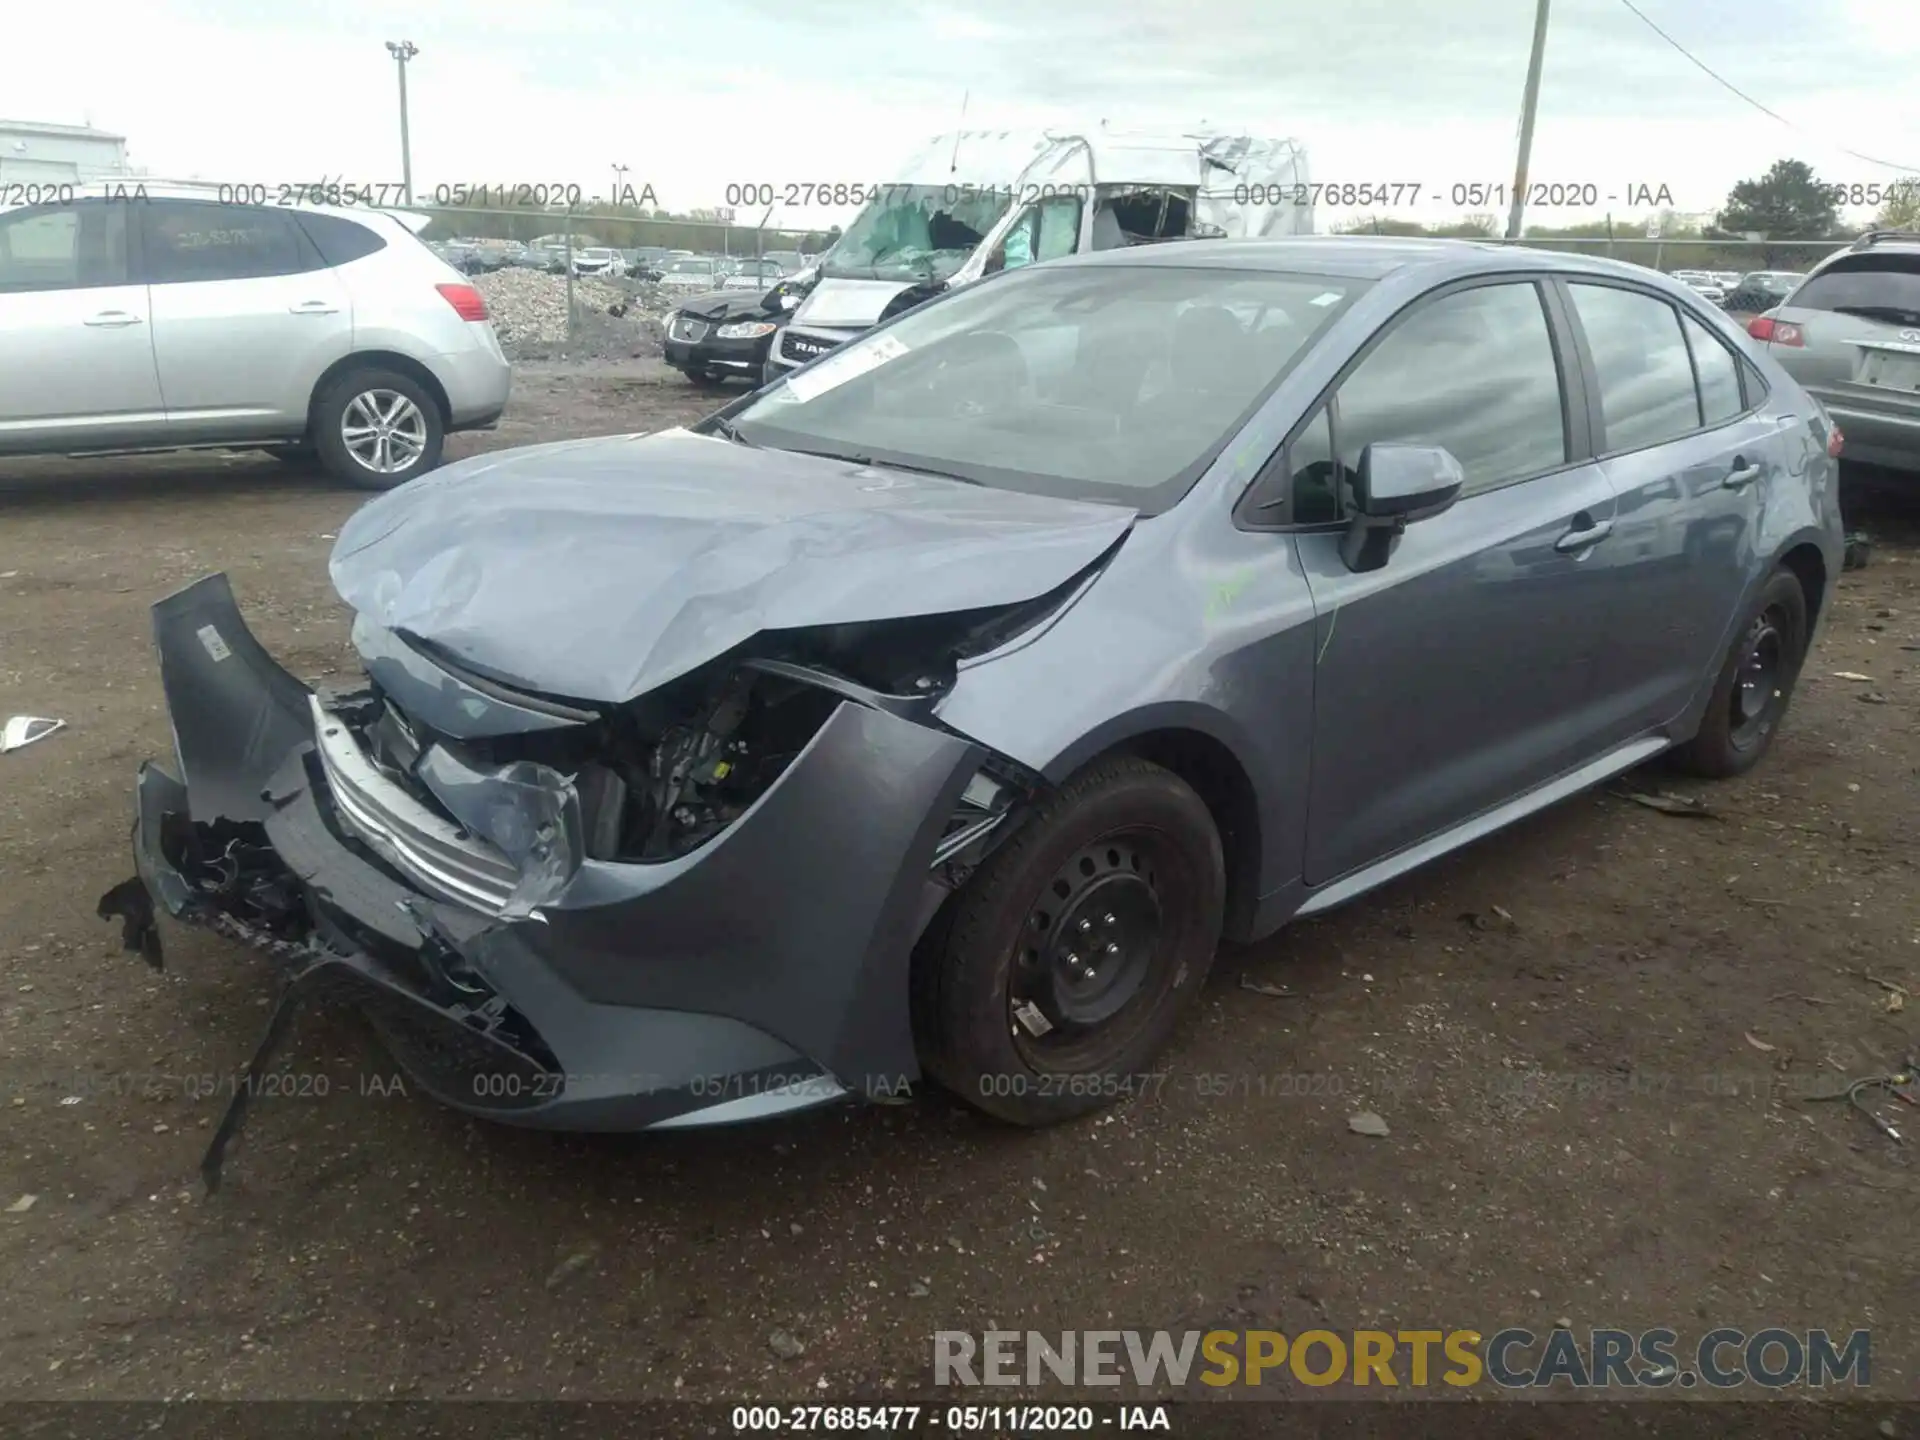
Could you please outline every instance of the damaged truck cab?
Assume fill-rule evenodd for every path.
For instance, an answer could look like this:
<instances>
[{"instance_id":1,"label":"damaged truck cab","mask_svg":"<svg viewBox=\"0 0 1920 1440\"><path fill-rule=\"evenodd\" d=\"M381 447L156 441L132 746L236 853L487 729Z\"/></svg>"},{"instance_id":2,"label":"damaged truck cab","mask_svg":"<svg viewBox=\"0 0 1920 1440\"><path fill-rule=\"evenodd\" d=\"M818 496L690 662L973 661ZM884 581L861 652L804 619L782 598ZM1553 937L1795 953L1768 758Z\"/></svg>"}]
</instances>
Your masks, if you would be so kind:
<instances>
[{"instance_id":1,"label":"damaged truck cab","mask_svg":"<svg viewBox=\"0 0 1920 1440\"><path fill-rule=\"evenodd\" d=\"M768 383L836 348L912 305L993 274L1065 256L1189 238L1238 238L1312 234L1313 215L1305 149L1294 140L1218 134L1135 134L1103 129L1083 134L1063 131L964 131L935 137L878 187L810 277L791 320L767 354L763 377Z\"/></svg>"}]
</instances>

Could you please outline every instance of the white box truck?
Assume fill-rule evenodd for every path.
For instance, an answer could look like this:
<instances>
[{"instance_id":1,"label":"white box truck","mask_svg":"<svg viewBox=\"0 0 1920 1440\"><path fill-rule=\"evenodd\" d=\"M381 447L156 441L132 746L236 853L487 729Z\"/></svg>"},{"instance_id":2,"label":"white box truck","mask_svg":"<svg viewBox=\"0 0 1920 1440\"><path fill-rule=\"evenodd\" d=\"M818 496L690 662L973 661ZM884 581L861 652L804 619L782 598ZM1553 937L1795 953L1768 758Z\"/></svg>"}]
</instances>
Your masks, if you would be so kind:
<instances>
[{"instance_id":1,"label":"white box truck","mask_svg":"<svg viewBox=\"0 0 1920 1440\"><path fill-rule=\"evenodd\" d=\"M767 357L765 378L769 381L830 351L906 307L994 272L1075 253L1193 238L1312 234L1313 214L1305 149L1294 140L1219 134L1129 134L1102 129L1086 133L1051 131L963 131L937 136L901 166L893 179L868 188L863 207L814 269L788 282L771 298L792 307L791 318Z\"/></svg>"}]
</instances>

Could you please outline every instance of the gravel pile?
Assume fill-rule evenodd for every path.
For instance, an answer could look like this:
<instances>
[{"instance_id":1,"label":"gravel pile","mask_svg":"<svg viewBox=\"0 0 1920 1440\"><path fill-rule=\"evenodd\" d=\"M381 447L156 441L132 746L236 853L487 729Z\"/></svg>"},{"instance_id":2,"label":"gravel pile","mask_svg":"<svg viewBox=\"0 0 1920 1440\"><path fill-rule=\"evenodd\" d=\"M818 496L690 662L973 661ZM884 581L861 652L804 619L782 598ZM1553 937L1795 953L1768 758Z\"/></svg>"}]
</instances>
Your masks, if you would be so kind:
<instances>
[{"instance_id":1,"label":"gravel pile","mask_svg":"<svg viewBox=\"0 0 1920 1440\"><path fill-rule=\"evenodd\" d=\"M622 280L576 279L573 286L574 322L569 340L566 278L532 270L511 268L474 277L473 284L481 291L506 354L512 359L659 357L662 352L664 317L672 307L652 285Z\"/></svg>"}]
</instances>

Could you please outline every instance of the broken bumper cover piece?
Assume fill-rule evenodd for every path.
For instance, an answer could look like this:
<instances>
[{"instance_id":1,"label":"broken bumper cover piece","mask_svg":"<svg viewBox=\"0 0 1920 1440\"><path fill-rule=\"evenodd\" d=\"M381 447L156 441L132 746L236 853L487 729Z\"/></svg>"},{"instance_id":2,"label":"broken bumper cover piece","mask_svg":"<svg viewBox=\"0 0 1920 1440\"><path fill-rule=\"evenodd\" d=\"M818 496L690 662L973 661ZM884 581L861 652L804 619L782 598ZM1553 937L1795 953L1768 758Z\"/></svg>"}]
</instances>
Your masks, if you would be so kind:
<instances>
[{"instance_id":1,"label":"broken bumper cover piece","mask_svg":"<svg viewBox=\"0 0 1920 1440\"><path fill-rule=\"evenodd\" d=\"M945 891L932 872L943 828L986 754L971 742L846 698L802 752L744 814L698 850L668 862L632 864L581 859L578 806L565 777L525 761L482 772L447 755L417 770L448 807L441 816L382 773L313 693L278 667L245 627L224 577L212 576L156 605L154 622L181 777L149 763L139 771L134 846L138 878L103 897L100 913L123 918L127 945L160 963L154 906L270 953L310 996L357 1005L418 1085L452 1107L487 1118L544 1128L605 1131L740 1122L855 1095L890 1096L918 1076L909 1017L908 962L913 943Z\"/></svg>"}]
</instances>

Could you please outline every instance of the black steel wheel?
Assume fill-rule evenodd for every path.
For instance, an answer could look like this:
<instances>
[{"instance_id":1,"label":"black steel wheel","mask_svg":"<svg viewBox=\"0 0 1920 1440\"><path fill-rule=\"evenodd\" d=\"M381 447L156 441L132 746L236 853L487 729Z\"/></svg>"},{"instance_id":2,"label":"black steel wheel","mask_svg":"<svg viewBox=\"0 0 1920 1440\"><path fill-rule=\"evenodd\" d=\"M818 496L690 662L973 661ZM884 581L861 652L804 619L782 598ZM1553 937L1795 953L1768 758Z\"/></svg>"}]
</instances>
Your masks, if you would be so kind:
<instances>
[{"instance_id":1,"label":"black steel wheel","mask_svg":"<svg viewBox=\"0 0 1920 1440\"><path fill-rule=\"evenodd\" d=\"M1697 734L1674 754L1686 770L1712 778L1736 776L1752 768L1765 754L1784 717L1805 656L1808 639L1807 597L1797 576L1783 567L1771 576L1729 648Z\"/></svg>"},{"instance_id":2,"label":"black steel wheel","mask_svg":"<svg viewBox=\"0 0 1920 1440\"><path fill-rule=\"evenodd\" d=\"M1061 788L979 869L952 903L948 922L915 956L915 1019L924 1067L939 1083L982 1110L1013 1123L1039 1125L1072 1118L1152 1088L1152 1066L1211 965L1224 912L1225 868L1220 838L1205 803L1173 773L1133 757L1099 763Z\"/></svg>"}]
</instances>

